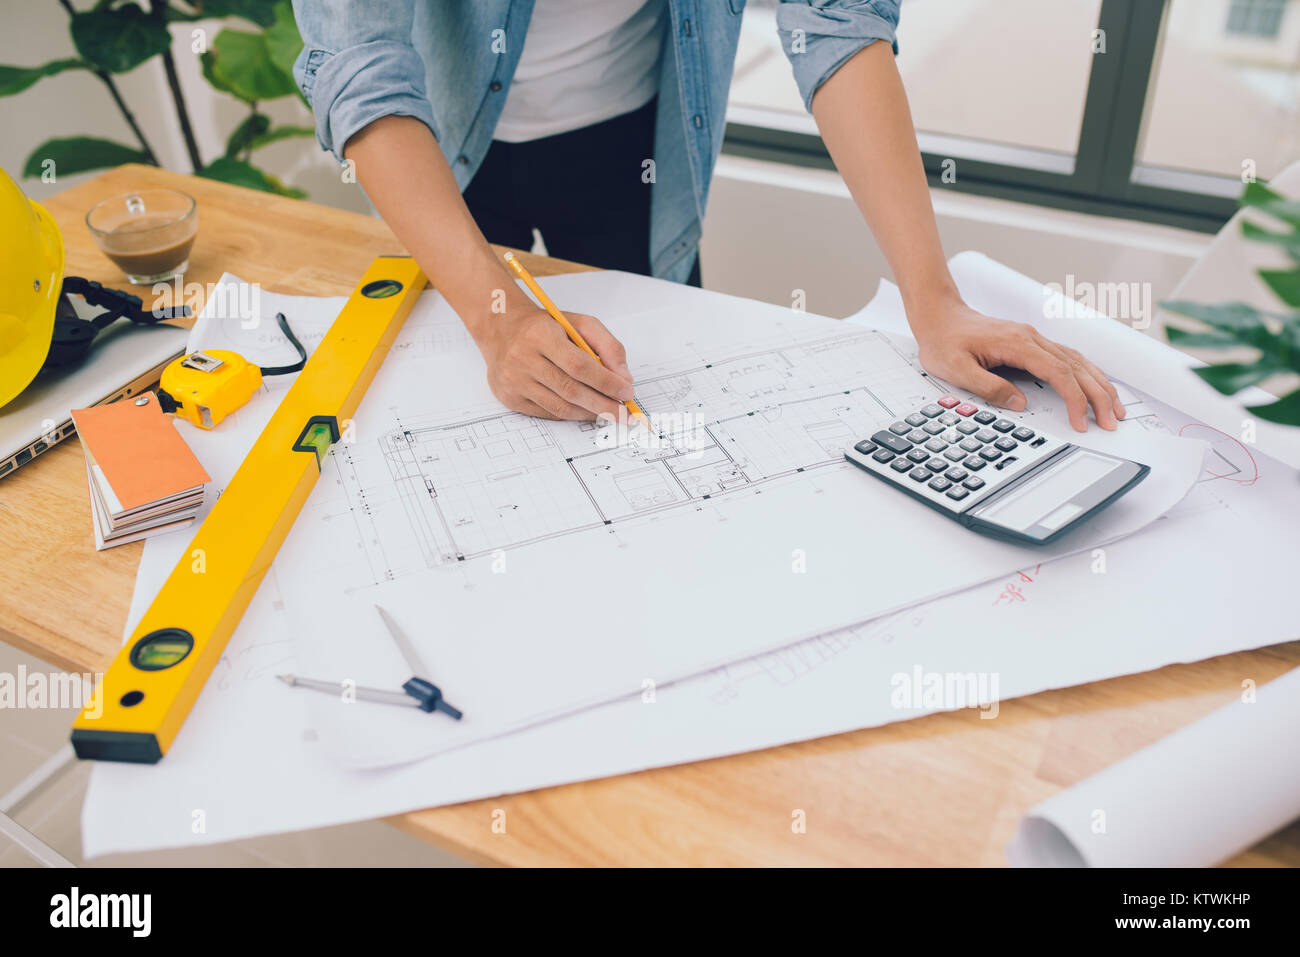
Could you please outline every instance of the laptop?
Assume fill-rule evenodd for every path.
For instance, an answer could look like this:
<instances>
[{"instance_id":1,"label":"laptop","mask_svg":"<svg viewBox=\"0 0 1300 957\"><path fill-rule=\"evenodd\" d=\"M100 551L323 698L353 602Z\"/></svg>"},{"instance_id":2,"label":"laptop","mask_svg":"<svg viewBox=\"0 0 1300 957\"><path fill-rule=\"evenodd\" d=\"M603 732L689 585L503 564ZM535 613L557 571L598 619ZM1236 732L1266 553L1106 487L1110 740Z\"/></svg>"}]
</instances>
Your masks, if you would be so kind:
<instances>
[{"instance_id":1,"label":"laptop","mask_svg":"<svg viewBox=\"0 0 1300 957\"><path fill-rule=\"evenodd\" d=\"M158 382L165 367L185 352L189 330L165 324L143 326L121 319L101 330L85 360L73 368L43 369L32 383L11 402L0 408L0 481L75 432L69 410L113 402L148 390ZM74 307L81 314L80 302Z\"/></svg>"}]
</instances>

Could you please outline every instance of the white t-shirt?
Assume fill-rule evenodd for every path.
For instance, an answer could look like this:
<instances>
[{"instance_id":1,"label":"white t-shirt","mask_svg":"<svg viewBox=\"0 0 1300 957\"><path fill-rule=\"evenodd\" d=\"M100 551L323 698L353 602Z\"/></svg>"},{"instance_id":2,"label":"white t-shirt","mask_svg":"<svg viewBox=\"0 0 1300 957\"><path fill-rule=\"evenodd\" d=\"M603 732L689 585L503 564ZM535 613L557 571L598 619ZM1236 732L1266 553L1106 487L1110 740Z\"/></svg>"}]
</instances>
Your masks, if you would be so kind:
<instances>
[{"instance_id":1,"label":"white t-shirt","mask_svg":"<svg viewBox=\"0 0 1300 957\"><path fill-rule=\"evenodd\" d=\"M536 0L520 57L494 136L498 141L523 142L582 128L632 111L646 104L655 95L666 11L664 0Z\"/></svg>"}]
</instances>

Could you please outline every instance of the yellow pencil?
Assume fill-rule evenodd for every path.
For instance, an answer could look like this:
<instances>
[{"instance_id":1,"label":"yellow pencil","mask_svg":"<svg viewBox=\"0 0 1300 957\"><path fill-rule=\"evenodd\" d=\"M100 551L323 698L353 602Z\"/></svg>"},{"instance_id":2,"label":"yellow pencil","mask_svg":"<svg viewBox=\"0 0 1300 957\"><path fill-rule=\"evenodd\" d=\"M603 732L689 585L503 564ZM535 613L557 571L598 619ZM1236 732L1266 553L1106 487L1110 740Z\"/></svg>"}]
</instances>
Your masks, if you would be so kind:
<instances>
[{"instance_id":1,"label":"yellow pencil","mask_svg":"<svg viewBox=\"0 0 1300 957\"><path fill-rule=\"evenodd\" d=\"M599 357L557 307L532 276L510 251L504 254L504 259L552 318L559 323L573 343L600 362ZM645 414L635 400L627 400L624 404L632 415L645 420Z\"/></svg>"}]
</instances>

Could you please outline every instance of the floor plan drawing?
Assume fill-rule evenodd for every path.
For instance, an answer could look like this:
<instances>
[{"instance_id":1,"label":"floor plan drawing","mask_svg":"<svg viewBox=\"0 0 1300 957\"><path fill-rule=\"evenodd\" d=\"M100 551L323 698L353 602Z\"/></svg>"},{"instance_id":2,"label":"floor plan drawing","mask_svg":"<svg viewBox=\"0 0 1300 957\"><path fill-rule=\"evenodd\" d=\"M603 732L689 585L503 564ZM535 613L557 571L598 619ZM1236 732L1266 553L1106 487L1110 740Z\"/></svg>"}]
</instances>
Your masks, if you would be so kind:
<instances>
[{"instance_id":1,"label":"floor plan drawing","mask_svg":"<svg viewBox=\"0 0 1300 957\"><path fill-rule=\"evenodd\" d=\"M942 384L931 382L878 333L853 330L807 342L743 354L637 382L638 397L660 434L617 434L615 428L594 423L554 422L507 411L457 421L439 422L393 414L394 425L376 439L381 456L339 445L330 462L376 582L447 563L473 561L552 538L689 508L818 469L844 467L843 449L942 392Z\"/></svg>"}]
</instances>

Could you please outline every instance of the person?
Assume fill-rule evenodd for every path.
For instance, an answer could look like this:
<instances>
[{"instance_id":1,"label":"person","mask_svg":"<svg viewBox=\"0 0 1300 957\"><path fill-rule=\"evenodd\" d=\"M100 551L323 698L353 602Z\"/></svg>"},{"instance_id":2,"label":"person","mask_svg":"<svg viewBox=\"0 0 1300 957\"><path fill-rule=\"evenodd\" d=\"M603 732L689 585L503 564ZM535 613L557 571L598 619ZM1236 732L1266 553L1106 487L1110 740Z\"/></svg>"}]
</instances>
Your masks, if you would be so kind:
<instances>
[{"instance_id":1,"label":"person","mask_svg":"<svg viewBox=\"0 0 1300 957\"><path fill-rule=\"evenodd\" d=\"M530 248L536 228L552 256L699 284L698 246L712 171L721 145L744 0L293 0L304 47L295 65L295 78L313 110L319 144L351 167L373 205L461 318L484 357L491 392L513 411L561 420L619 416L634 387L624 348L596 317L574 314L568 317L602 360L591 359L513 280L488 243ZM895 64L898 0L780 0L776 22L802 98L896 278L923 366L931 373L1002 408L1024 410L1026 396L993 368L1017 366L1051 385L1065 400L1072 428L1084 432L1089 406L1098 425L1111 430L1126 413L1110 380L1086 357L1022 324L981 315L964 304L946 266L904 88Z\"/></svg>"}]
</instances>

